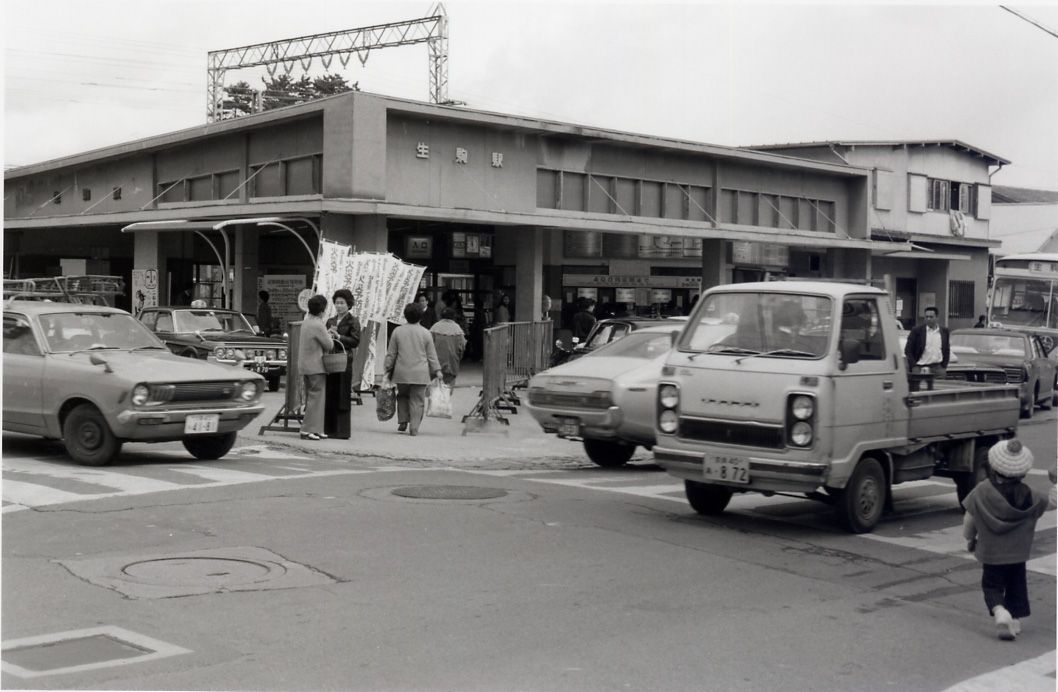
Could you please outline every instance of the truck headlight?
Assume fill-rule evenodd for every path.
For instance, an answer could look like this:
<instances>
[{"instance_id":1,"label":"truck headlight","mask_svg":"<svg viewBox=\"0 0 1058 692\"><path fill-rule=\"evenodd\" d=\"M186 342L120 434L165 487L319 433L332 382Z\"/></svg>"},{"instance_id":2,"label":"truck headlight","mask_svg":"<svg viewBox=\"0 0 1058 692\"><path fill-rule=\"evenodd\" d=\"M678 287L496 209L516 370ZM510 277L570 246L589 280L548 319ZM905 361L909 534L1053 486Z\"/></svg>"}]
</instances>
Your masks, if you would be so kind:
<instances>
[{"instance_id":1,"label":"truck headlight","mask_svg":"<svg viewBox=\"0 0 1058 692\"><path fill-rule=\"evenodd\" d=\"M791 412L796 419L801 420L806 420L811 419L814 413L814 401L812 397L801 395L793 398L791 405Z\"/></svg>"},{"instance_id":2,"label":"truck headlight","mask_svg":"<svg viewBox=\"0 0 1058 692\"><path fill-rule=\"evenodd\" d=\"M816 397L806 394L795 393L789 396L787 400L786 413L786 438L788 446L803 448L810 447L814 442L814 426L816 418Z\"/></svg>"},{"instance_id":3,"label":"truck headlight","mask_svg":"<svg viewBox=\"0 0 1058 692\"><path fill-rule=\"evenodd\" d=\"M792 444L799 447L807 447L812 443L813 435L812 427L809 423L802 421L798 421L791 427L789 437Z\"/></svg>"},{"instance_id":4,"label":"truck headlight","mask_svg":"<svg viewBox=\"0 0 1058 692\"><path fill-rule=\"evenodd\" d=\"M676 432L678 428L678 416L674 410L670 409L666 409L659 414L658 425L662 432L672 434Z\"/></svg>"},{"instance_id":5,"label":"truck headlight","mask_svg":"<svg viewBox=\"0 0 1058 692\"><path fill-rule=\"evenodd\" d=\"M131 400L134 405L141 406L147 403L150 398L150 389L144 384L137 384L133 390Z\"/></svg>"},{"instance_id":6,"label":"truck headlight","mask_svg":"<svg viewBox=\"0 0 1058 692\"><path fill-rule=\"evenodd\" d=\"M657 426L662 433L669 434L675 434L679 426L679 415L677 409L679 405L679 388L675 384L667 383L661 383L658 388Z\"/></svg>"},{"instance_id":7,"label":"truck headlight","mask_svg":"<svg viewBox=\"0 0 1058 692\"><path fill-rule=\"evenodd\" d=\"M666 409L673 409L677 407L679 403L679 389L674 385L666 384L659 387L659 404Z\"/></svg>"}]
</instances>

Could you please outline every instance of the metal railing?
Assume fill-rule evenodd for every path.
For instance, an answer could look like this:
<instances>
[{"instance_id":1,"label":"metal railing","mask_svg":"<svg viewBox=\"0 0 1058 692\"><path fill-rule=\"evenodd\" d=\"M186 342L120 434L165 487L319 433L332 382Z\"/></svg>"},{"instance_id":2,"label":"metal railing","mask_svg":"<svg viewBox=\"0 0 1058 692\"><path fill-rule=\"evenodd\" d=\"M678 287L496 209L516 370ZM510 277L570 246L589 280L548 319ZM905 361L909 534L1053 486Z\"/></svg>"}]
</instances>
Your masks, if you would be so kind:
<instances>
[{"instance_id":1,"label":"metal railing","mask_svg":"<svg viewBox=\"0 0 1058 692\"><path fill-rule=\"evenodd\" d=\"M495 420L509 425L507 418L501 414L501 410L517 413L516 406L522 403L514 390L524 387L532 376L549 366L552 345L553 325L551 321L536 322L513 322L486 329L483 333L483 362L481 396L470 413L463 417L464 435L474 427L474 423Z\"/></svg>"}]
</instances>

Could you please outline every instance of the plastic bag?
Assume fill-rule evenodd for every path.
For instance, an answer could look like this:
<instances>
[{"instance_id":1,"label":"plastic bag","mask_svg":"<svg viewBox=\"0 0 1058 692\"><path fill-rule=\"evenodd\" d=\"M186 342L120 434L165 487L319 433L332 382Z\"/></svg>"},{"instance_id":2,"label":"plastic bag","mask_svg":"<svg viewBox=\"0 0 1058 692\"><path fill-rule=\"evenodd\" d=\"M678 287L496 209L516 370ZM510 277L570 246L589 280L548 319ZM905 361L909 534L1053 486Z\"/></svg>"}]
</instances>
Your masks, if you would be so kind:
<instances>
[{"instance_id":1,"label":"plastic bag","mask_svg":"<svg viewBox=\"0 0 1058 692\"><path fill-rule=\"evenodd\" d=\"M440 379L436 379L428 386L427 399L426 416L437 418L452 418L452 413L451 390Z\"/></svg>"},{"instance_id":2,"label":"plastic bag","mask_svg":"<svg viewBox=\"0 0 1058 692\"><path fill-rule=\"evenodd\" d=\"M381 387L375 392L376 404L376 414L379 421L386 421L392 419L396 412L396 387L387 381L384 381Z\"/></svg>"}]
</instances>

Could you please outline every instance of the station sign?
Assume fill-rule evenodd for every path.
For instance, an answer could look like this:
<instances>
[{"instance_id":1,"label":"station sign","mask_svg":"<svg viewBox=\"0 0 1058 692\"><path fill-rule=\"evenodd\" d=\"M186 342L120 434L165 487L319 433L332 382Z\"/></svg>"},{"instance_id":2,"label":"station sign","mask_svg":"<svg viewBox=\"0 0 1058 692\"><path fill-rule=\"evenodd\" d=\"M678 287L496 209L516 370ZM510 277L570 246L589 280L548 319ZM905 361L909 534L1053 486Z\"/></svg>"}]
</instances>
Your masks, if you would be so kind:
<instances>
[{"instance_id":1,"label":"station sign","mask_svg":"<svg viewBox=\"0 0 1058 692\"><path fill-rule=\"evenodd\" d=\"M576 287L611 287L618 288L701 289L701 276L671 276L627 275L609 274L605 275L587 274L564 274L562 280L563 286Z\"/></svg>"}]
</instances>

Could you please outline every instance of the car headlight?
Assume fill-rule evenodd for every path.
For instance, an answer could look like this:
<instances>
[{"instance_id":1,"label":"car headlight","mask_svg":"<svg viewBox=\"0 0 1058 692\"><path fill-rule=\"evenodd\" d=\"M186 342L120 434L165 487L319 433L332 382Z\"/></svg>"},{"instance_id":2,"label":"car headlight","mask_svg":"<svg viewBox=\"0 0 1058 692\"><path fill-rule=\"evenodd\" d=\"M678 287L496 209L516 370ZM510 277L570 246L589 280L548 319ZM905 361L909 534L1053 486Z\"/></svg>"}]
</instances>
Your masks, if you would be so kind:
<instances>
[{"instance_id":1,"label":"car headlight","mask_svg":"<svg viewBox=\"0 0 1058 692\"><path fill-rule=\"evenodd\" d=\"M806 447L811 444L813 436L812 426L808 423L803 421L798 421L790 428L790 440L792 444L801 447Z\"/></svg>"},{"instance_id":2,"label":"car headlight","mask_svg":"<svg viewBox=\"0 0 1058 692\"><path fill-rule=\"evenodd\" d=\"M278 359L281 360L286 360L287 358L287 351L284 349L280 349L278 352Z\"/></svg>"},{"instance_id":3,"label":"car headlight","mask_svg":"<svg viewBox=\"0 0 1058 692\"><path fill-rule=\"evenodd\" d=\"M275 360L276 356L276 352L274 349L270 349L265 352L265 356L267 360Z\"/></svg>"},{"instance_id":4,"label":"car headlight","mask_svg":"<svg viewBox=\"0 0 1058 692\"><path fill-rule=\"evenodd\" d=\"M667 409L673 409L677 407L679 403L679 390L675 385L665 384L660 387L659 392L659 402L661 406Z\"/></svg>"},{"instance_id":5,"label":"car headlight","mask_svg":"<svg viewBox=\"0 0 1058 692\"><path fill-rule=\"evenodd\" d=\"M672 434L676 432L678 428L678 416L674 410L670 409L665 409L660 415L658 419L658 424L661 431L670 434Z\"/></svg>"},{"instance_id":6,"label":"car headlight","mask_svg":"<svg viewBox=\"0 0 1058 692\"><path fill-rule=\"evenodd\" d=\"M245 352L241 349L233 349L232 357L236 360L245 360L246 358Z\"/></svg>"},{"instance_id":7,"label":"car headlight","mask_svg":"<svg viewBox=\"0 0 1058 692\"><path fill-rule=\"evenodd\" d=\"M256 398L258 391L258 386L256 382L252 381L247 381L242 383L238 393L238 398L248 402L253 400Z\"/></svg>"},{"instance_id":8,"label":"car headlight","mask_svg":"<svg viewBox=\"0 0 1058 692\"><path fill-rule=\"evenodd\" d=\"M231 359L231 349L224 347L218 347L214 352L215 358L219 360L226 360Z\"/></svg>"},{"instance_id":9,"label":"car headlight","mask_svg":"<svg viewBox=\"0 0 1058 692\"><path fill-rule=\"evenodd\" d=\"M131 400L134 405L141 406L147 403L150 398L150 389L144 384L137 384L133 390Z\"/></svg>"},{"instance_id":10,"label":"car headlight","mask_svg":"<svg viewBox=\"0 0 1058 692\"><path fill-rule=\"evenodd\" d=\"M814 413L814 401L812 397L802 395L794 398L791 404L791 411L794 417L802 421L810 419Z\"/></svg>"}]
</instances>

